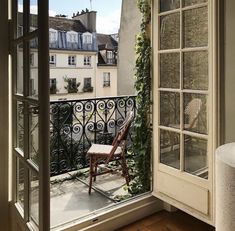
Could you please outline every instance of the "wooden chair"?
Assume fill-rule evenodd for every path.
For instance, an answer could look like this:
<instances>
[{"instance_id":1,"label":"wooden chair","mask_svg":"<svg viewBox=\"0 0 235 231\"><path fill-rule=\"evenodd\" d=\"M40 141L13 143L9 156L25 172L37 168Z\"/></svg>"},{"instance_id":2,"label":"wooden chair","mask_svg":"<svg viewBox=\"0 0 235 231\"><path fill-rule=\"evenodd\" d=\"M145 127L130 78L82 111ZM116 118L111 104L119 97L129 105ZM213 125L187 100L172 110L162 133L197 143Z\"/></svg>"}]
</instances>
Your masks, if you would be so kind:
<instances>
[{"instance_id":1,"label":"wooden chair","mask_svg":"<svg viewBox=\"0 0 235 231\"><path fill-rule=\"evenodd\" d=\"M188 103L184 111L185 118L186 116L187 118L187 123L184 124L184 129L186 130L190 130L196 127L198 123L198 119L202 108L202 100L198 98L194 98ZM170 131L169 134L169 138L171 147L170 150L172 151L176 148L178 148L179 140L175 141L175 137ZM180 129L180 124L176 124L172 125L171 123L170 127L172 127Z\"/></svg>"},{"instance_id":2,"label":"wooden chair","mask_svg":"<svg viewBox=\"0 0 235 231\"><path fill-rule=\"evenodd\" d=\"M185 115L189 116L188 117L188 123L186 124L184 124L184 128L188 130L189 129L195 128L197 125L198 118L202 107L202 100L198 98L193 98L188 104L185 109Z\"/></svg>"},{"instance_id":3,"label":"wooden chair","mask_svg":"<svg viewBox=\"0 0 235 231\"><path fill-rule=\"evenodd\" d=\"M122 168L122 173L123 177L125 177L127 185L129 185L130 178L129 175L125 157L125 152L127 140L128 132L134 117L134 113L131 111L123 123L118 132L111 145L96 144L92 144L92 145L88 151L87 154L90 159L90 172L89 191L89 195L91 192L92 184L92 180L96 181L96 176L101 175L112 172L114 170L110 169L105 171L99 172L97 171L98 167L99 164L103 164L103 163L107 164L111 161L115 161L114 160L119 162Z\"/></svg>"}]
</instances>

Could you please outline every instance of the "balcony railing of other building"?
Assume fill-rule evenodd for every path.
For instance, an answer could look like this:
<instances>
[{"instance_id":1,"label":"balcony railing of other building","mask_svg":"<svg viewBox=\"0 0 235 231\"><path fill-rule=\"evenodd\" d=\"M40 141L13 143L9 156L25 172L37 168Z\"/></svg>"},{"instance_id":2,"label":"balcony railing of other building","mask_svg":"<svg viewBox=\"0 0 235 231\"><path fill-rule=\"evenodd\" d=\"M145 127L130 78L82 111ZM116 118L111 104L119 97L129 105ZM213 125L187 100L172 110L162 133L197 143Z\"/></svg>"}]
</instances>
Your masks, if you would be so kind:
<instances>
[{"instance_id":1,"label":"balcony railing of other building","mask_svg":"<svg viewBox=\"0 0 235 231\"><path fill-rule=\"evenodd\" d=\"M107 64L113 65L117 64L117 60L114 58L107 58Z\"/></svg>"},{"instance_id":2,"label":"balcony railing of other building","mask_svg":"<svg viewBox=\"0 0 235 231\"><path fill-rule=\"evenodd\" d=\"M54 101L50 103L51 123L50 131L51 131L50 139L51 147L51 175L58 175L63 173L88 167L89 163L86 155L87 151L93 142L94 143L111 144L113 139L115 136L130 110L136 111L136 96L123 96L121 97L95 98L67 101ZM130 131L128 140L128 148L131 148L132 144L131 131Z\"/></svg>"},{"instance_id":3,"label":"balcony railing of other building","mask_svg":"<svg viewBox=\"0 0 235 231\"><path fill-rule=\"evenodd\" d=\"M83 92L93 92L94 88L90 85L85 85L83 88Z\"/></svg>"}]
</instances>

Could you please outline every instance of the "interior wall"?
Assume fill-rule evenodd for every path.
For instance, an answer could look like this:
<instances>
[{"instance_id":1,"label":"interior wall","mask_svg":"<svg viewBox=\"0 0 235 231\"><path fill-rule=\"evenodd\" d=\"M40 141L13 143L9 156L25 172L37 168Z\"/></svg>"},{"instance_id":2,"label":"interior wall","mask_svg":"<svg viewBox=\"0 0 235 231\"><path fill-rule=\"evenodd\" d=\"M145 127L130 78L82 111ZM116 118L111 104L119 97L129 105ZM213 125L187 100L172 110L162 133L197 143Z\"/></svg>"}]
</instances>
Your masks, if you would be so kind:
<instances>
[{"instance_id":1,"label":"interior wall","mask_svg":"<svg viewBox=\"0 0 235 231\"><path fill-rule=\"evenodd\" d=\"M7 31L8 23L8 12L7 8L8 0L1 0L0 3L0 62L0 84L1 82L0 89L0 221L1 227L0 229L4 227L4 231L8 231L9 226L8 219L9 212L8 209L8 151L8 29Z\"/></svg>"},{"instance_id":2,"label":"interior wall","mask_svg":"<svg viewBox=\"0 0 235 231\"><path fill-rule=\"evenodd\" d=\"M225 103L224 107L225 111L225 143L235 142L235 25L235 0L224 0L225 16L225 35L224 39L225 51L224 69L225 68L224 74L225 84L225 90L224 94L225 98Z\"/></svg>"}]
</instances>

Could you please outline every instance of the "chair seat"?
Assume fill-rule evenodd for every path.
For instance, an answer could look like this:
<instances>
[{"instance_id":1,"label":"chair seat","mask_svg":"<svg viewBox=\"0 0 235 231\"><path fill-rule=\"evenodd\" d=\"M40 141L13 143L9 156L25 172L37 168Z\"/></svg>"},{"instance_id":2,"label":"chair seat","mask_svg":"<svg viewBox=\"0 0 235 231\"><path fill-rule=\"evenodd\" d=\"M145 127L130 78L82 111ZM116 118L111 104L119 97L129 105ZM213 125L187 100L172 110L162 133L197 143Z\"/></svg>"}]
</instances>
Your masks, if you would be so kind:
<instances>
[{"instance_id":1,"label":"chair seat","mask_svg":"<svg viewBox=\"0 0 235 231\"><path fill-rule=\"evenodd\" d=\"M92 145L88 151L87 154L90 155L101 155L105 156L109 155L113 147L112 145L95 144L92 144ZM115 151L114 155L119 155L123 152L122 151L121 147L117 147L116 151Z\"/></svg>"}]
</instances>

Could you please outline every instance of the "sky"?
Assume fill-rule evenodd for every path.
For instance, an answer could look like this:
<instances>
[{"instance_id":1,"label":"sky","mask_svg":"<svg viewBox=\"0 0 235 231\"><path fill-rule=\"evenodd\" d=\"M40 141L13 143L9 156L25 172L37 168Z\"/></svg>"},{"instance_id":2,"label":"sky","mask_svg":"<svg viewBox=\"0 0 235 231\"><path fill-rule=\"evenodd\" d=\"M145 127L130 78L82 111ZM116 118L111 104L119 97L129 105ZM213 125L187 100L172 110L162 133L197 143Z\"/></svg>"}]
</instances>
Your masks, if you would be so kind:
<instances>
[{"instance_id":1,"label":"sky","mask_svg":"<svg viewBox=\"0 0 235 231\"><path fill-rule=\"evenodd\" d=\"M92 10L93 10L97 11L97 32L100 33L108 34L117 33L120 25L121 7L122 0L92 0ZM77 13L77 11L81 12L81 10L85 10L86 8L91 9L90 0L49 0L49 12L50 16L53 16L57 14L64 14L69 16L70 17L74 14L72 13ZM31 5L34 1L35 0L31 0Z\"/></svg>"}]
</instances>

